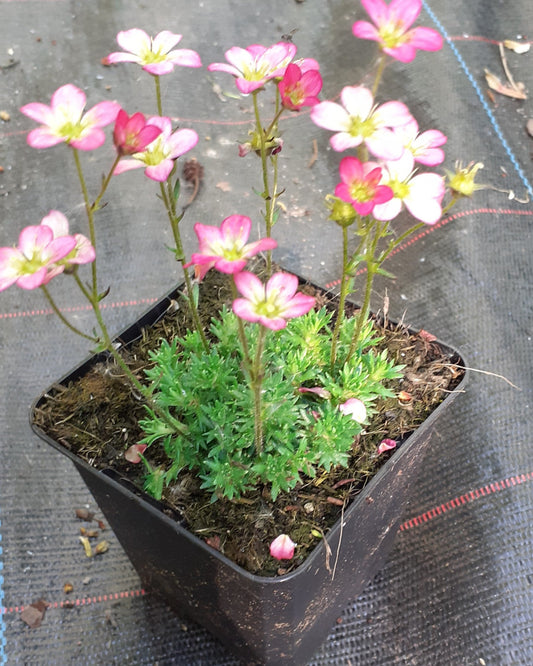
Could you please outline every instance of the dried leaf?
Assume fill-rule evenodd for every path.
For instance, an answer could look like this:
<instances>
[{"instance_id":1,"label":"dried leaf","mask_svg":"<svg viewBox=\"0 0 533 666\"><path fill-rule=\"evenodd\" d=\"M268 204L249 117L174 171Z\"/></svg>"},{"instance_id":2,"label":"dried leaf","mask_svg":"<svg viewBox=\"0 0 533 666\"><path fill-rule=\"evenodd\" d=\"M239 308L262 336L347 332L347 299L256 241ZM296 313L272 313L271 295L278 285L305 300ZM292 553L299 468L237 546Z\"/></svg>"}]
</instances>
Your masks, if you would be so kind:
<instances>
[{"instance_id":1,"label":"dried leaf","mask_svg":"<svg viewBox=\"0 0 533 666\"><path fill-rule=\"evenodd\" d=\"M500 94L516 99L527 99L527 96L524 91L524 83L518 83L514 86L503 84L499 78L488 70L485 68L485 77L489 88Z\"/></svg>"},{"instance_id":2,"label":"dried leaf","mask_svg":"<svg viewBox=\"0 0 533 666\"><path fill-rule=\"evenodd\" d=\"M513 51L518 54L524 54L530 50L530 43L524 42L520 42L512 40L504 40L503 43L506 48Z\"/></svg>"},{"instance_id":3,"label":"dried leaf","mask_svg":"<svg viewBox=\"0 0 533 666\"><path fill-rule=\"evenodd\" d=\"M221 181L214 186L224 192L228 192L232 190L232 188L228 181Z\"/></svg>"},{"instance_id":4,"label":"dried leaf","mask_svg":"<svg viewBox=\"0 0 533 666\"><path fill-rule=\"evenodd\" d=\"M72 583L68 582L64 584L63 589L64 593L66 594L70 594L73 590L74 588Z\"/></svg>"},{"instance_id":5,"label":"dried leaf","mask_svg":"<svg viewBox=\"0 0 533 666\"><path fill-rule=\"evenodd\" d=\"M527 121L526 128L527 131L530 136L533 137L533 118L532 118Z\"/></svg>"},{"instance_id":6,"label":"dried leaf","mask_svg":"<svg viewBox=\"0 0 533 666\"><path fill-rule=\"evenodd\" d=\"M46 610L48 606L47 602L41 599L27 607L21 612L20 616L21 620L25 622L31 629L38 628L41 624Z\"/></svg>"}]
</instances>

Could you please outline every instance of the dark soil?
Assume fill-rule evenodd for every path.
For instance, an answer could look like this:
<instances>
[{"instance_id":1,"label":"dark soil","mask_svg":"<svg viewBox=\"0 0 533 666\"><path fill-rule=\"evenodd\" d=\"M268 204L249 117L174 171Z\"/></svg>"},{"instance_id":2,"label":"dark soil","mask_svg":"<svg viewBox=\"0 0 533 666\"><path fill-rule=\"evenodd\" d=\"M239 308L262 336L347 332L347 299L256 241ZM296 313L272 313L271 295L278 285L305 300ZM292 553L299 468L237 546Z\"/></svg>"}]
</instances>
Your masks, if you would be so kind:
<instances>
[{"instance_id":1,"label":"dark soil","mask_svg":"<svg viewBox=\"0 0 533 666\"><path fill-rule=\"evenodd\" d=\"M273 576L290 571L299 565L328 531L346 507L394 451L377 456L377 448L383 437L396 440L399 448L406 438L460 382L464 372L454 364L460 362L459 357L452 357L425 331L414 333L404 326L381 320L374 325L391 357L405 366L403 379L390 383L397 397L380 401L378 413L354 444L350 465L310 479L272 501L266 488L260 488L236 501L222 500L211 502L211 494L200 490L198 481L191 472L182 473L175 484L165 490L162 504L178 513L189 530L244 568L255 574ZM143 466L129 463L124 458L125 450L144 436L136 422L145 415L143 404L130 388L113 360L102 355L83 376L76 380L52 387L34 410L34 422L48 435L98 469L111 468L141 488L143 484ZM147 353L162 338L183 334L189 324L186 305L176 298L156 325L143 330L139 338L122 350L124 358L141 382L149 364ZM206 322L222 302L231 300L229 286L225 276L210 271L201 285L201 301ZM295 558L281 565L269 555L269 543L281 533L289 534L297 544ZM310 285L301 288L318 297L318 306L327 305L333 296ZM155 445L148 450L151 462L158 464Z\"/></svg>"}]
</instances>

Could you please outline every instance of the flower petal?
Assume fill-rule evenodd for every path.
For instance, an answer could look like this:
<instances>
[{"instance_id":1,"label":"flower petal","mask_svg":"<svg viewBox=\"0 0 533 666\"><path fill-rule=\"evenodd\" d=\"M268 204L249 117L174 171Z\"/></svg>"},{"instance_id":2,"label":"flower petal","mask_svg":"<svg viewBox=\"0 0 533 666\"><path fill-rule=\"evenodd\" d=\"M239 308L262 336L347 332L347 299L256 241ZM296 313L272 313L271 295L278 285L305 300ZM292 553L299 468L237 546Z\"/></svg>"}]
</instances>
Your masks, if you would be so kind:
<instances>
[{"instance_id":1,"label":"flower petal","mask_svg":"<svg viewBox=\"0 0 533 666\"><path fill-rule=\"evenodd\" d=\"M125 50L138 56L143 52L151 50L151 40L148 34L143 30L134 28L126 31L120 31L117 35L116 40L120 47Z\"/></svg>"},{"instance_id":2,"label":"flower petal","mask_svg":"<svg viewBox=\"0 0 533 666\"><path fill-rule=\"evenodd\" d=\"M395 20L401 22L403 28L406 30L412 25L419 15L422 7L422 0L392 0L392 1L388 8L389 15L391 22Z\"/></svg>"},{"instance_id":3,"label":"flower petal","mask_svg":"<svg viewBox=\"0 0 533 666\"><path fill-rule=\"evenodd\" d=\"M41 128L37 128L30 131L27 137L27 144L36 149L42 149L54 146L65 141L66 140L48 128L45 127Z\"/></svg>"},{"instance_id":4,"label":"flower petal","mask_svg":"<svg viewBox=\"0 0 533 666\"><path fill-rule=\"evenodd\" d=\"M375 41L379 41L380 37L378 31L374 25L366 21L356 21L352 27L352 31L353 35L357 37L362 39L366 39Z\"/></svg>"},{"instance_id":5,"label":"flower petal","mask_svg":"<svg viewBox=\"0 0 533 666\"><path fill-rule=\"evenodd\" d=\"M94 128L89 130L85 130L81 137L78 139L74 139L69 142L70 145L80 150L93 150L98 148L104 144L106 137L104 131L98 128Z\"/></svg>"},{"instance_id":6,"label":"flower petal","mask_svg":"<svg viewBox=\"0 0 533 666\"><path fill-rule=\"evenodd\" d=\"M54 113L59 110L72 121L76 122L81 118L86 102L86 96L84 92L72 84L66 84L55 91L52 96L51 101L51 107Z\"/></svg>"},{"instance_id":7,"label":"flower petal","mask_svg":"<svg viewBox=\"0 0 533 666\"><path fill-rule=\"evenodd\" d=\"M367 119L372 110L373 104L373 96L371 91L363 86L347 86L341 90L341 101L346 110L349 115L363 119Z\"/></svg>"},{"instance_id":8,"label":"flower petal","mask_svg":"<svg viewBox=\"0 0 533 666\"><path fill-rule=\"evenodd\" d=\"M173 168L174 164L173 159L166 159L162 161L157 165L146 167L145 171L145 175L151 179L160 182L164 182L168 177Z\"/></svg>"},{"instance_id":9,"label":"flower petal","mask_svg":"<svg viewBox=\"0 0 533 666\"><path fill-rule=\"evenodd\" d=\"M193 50L189 49L177 49L179 50L171 51L168 55L168 57L174 65L190 67L194 68L198 68L202 66L201 58L198 53Z\"/></svg>"},{"instance_id":10,"label":"flower petal","mask_svg":"<svg viewBox=\"0 0 533 666\"><path fill-rule=\"evenodd\" d=\"M54 239L55 238L68 235L69 231L69 226L68 221L65 215L59 211L55 210L51 210L48 215L41 219L41 225L46 225L52 230Z\"/></svg>"},{"instance_id":11,"label":"flower petal","mask_svg":"<svg viewBox=\"0 0 533 666\"><path fill-rule=\"evenodd\" d=\"M182 38L182 34L176 34L166 30L161 32L153 38L152 43L151 50L156 53L158 52L162 53L167 54L173 49L175 45L179 43Z\"/></svg>"},{"instance_id":12,"label":"flower petal","mask_svg":"<svg viewBox=\"0 0 533 666\"><path fill-rule=\"evenodd\" d=\"M174 159L182 155L192 149L197 144L199 139L198 135L194 130L188 129L180 129L173 133L169 138L166 144L170 150L170 157Z\"/></svg>"},{"instance_id":13,"label":"flower petal","mask_svg":"<svg viewBox=\"0 0 533 666\"><path fill-rule=\"evenodd\" d=\"M311 111L311 120L317 125L325 129L336 131L348 131L350 127L350 119L346 110L340 105L334 102L328 101L324 101L314 106Z\"/></svg>"},{"instance_id":14,"label":"flower petal","mask_svg":"<svg viewBox=\"0 0 533 666\"><path fill-rule=\"evenodd\" d=\"M109 101L104 101L93 106L84 116L84 122L93 127L104 127L113 122L114 122L121 108L117 102Z\"/></svg>"}]
</instances>

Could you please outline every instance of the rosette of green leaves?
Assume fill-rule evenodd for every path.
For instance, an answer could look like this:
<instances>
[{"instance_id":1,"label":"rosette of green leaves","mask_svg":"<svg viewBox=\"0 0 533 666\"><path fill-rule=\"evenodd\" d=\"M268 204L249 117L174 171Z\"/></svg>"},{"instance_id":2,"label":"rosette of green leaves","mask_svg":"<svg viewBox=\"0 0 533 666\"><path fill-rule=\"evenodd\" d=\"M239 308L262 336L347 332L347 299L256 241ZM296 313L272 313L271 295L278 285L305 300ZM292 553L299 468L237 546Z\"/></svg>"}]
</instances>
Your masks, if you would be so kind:
<instances>
[{"instance_id":1,"label":"rosette of green leaves","mask_svg":"<svg viewBox=\"0 0 533 666\"><path fill-rule=\"evenodd\" d=\"M171 432L167 423L150 411L141 423L145 436L142 442L150 445L145 454L148 472L145 488L156 497L161 497L164 485L172 484L182 470L190 470L201 479L202 488L212 491L213 501L219 497L236 498L259 485L267 486L273 499L282 491L290 491L304 476L314 477L318 470L347 465L357 437L364 426L339 412L338 405L351 397L358 397L371 415L376 398L393 395L384 382L401 376L401 368L389 360L385 352L376 352L374 347L380 339L373 334L371 322L366 325L356 352L347 364L330 367L331 314L322 309L290 321L286 328L267 336L263 357L264 371L262 406L263 410L263 441L260 453L254 447L254 403L241 356L236 316L226 310L212 323L210 348L206 353L198 334L192 331L182 338L164 342L150 355L154 365L146 374L151 383L152 397L156 404L185 426L184 432ZM356 320L347 317L343 322L339 337L339 360L347 356ZM167 462L153 469L149 462L154 444L163 448ZM258 326L250 325L245 327L249 346L253 353ZM322 389L319 395L300 391L304 387ZM160 463L161 455L154 456Z\"/></svg>"}]
</instances>

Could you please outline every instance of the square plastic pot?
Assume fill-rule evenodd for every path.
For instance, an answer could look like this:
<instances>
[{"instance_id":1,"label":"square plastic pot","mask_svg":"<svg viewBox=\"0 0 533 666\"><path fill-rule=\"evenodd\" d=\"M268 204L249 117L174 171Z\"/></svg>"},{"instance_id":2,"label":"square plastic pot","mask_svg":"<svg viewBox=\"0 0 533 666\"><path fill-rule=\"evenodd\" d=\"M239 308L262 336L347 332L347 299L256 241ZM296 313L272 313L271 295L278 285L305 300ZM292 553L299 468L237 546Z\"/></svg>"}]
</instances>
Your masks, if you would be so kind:
<instances>
[{"instance_id":1,"label":"square plastic pot","mask_svg":"<svg viewBox=\"0 0 533 666\"><path fill-rule=\"evenodd\" d=\"M325 544L320 543L303 564L291 573L275 578L267 578L250 574L188 531L177 516L111 470L96 470L34 424L33 412L44 401L46 392L33 404L31 419L33 430L45 441L73 461L139 575L143 586L163 598L181 617L192 619L216 636L247 665L292 666L306 663L328 635L340 613L357 598L383 565L393 544L412 485L420 469L436 421L465 383L461 383L414 433L404 441L350 505L326 536L331 555L328 569ZM116 338L127 345L139 337L142 328L154 323L166 312L176 294L172 292L154 306L134 324ZM92 356L57 383L65 384L84 374L100 357ZM447 345L439 344L450 360L464 366L461 356Z\"/></svg>"}]
</instances>

